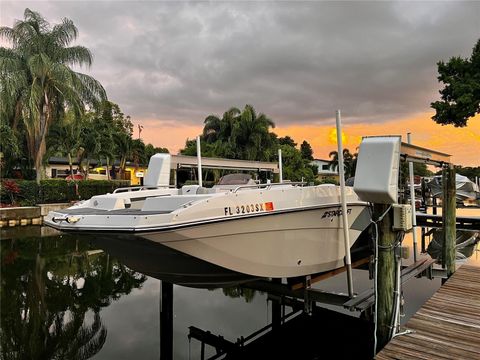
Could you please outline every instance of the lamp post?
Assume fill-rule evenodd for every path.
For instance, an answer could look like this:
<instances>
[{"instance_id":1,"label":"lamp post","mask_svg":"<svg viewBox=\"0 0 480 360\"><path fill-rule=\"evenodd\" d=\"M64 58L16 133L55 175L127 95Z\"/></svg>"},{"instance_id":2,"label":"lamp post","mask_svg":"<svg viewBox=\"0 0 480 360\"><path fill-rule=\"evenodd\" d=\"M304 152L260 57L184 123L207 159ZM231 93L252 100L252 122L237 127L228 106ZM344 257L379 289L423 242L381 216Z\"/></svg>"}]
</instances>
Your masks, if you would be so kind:
<instances>
[{"instance_id":1,"label":"lamp post","mask_svg":"<svg viewBox=\"0 0 480 360\"><path fill-rule=\"evenodd\" d=\"M138 125L139 139L141 139L141 132L143 128L143 126L139 124Z\"/></svg>"}]
</instances>

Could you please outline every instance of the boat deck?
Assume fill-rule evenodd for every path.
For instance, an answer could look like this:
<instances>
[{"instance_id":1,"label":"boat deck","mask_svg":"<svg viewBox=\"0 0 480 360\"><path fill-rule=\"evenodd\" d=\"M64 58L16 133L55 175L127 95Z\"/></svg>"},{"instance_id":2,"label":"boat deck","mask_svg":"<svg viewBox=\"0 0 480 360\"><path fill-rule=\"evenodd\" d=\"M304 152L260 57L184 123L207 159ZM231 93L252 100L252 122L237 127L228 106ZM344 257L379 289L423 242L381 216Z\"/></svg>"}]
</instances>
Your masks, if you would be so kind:
<instances>
[{"instance_id":1,"label":"boat deck","mask_svg":"<svg viewBox=\"0 0 480 360\"><path fill-rule=\"evenodd\" d=\"M407 329L413 330L413 333L399 336L392 339L375 358L381 360L396 359L480 359L480 267L469 265L462 265L451 277L424 305L406 324Z\"/></svg>"}]
</instances>

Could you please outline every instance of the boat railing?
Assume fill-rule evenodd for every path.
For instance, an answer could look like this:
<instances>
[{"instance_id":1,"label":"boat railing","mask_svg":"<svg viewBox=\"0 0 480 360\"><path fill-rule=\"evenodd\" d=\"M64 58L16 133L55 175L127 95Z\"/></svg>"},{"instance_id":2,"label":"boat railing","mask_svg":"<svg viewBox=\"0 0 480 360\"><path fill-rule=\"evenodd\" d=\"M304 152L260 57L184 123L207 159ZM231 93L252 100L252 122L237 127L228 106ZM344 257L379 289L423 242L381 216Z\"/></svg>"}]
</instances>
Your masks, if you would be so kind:
<instances>
[{"instance_id":1,"label":"boat railing","mask_svg":"<svg viewBox=\"0 0 480 360\"><path fill-rule=\"evenodd\" d=\"M168 187L166 186L140 186L126 187L118 188L113 191L113 193L117 193L128 192L144 190L152 190L168 188L177 188L173 185L169 185Z\"/></svg>"},{"instance_id":2,"label":"boat railing","mask_svg":"<svg viewBox=\"0 0 480 360\"><path fill-rule=\"evenodd\" d=\"M272 187L284 185L301 186L303 186L307 184L307 182L284 182L280 183L267 183L263 184L245 185L241 185L232 190L233 193L235 193L239 190L241 190L251 188L264 188L267 190L271 189Z\"/></svg>"}]
</instances>

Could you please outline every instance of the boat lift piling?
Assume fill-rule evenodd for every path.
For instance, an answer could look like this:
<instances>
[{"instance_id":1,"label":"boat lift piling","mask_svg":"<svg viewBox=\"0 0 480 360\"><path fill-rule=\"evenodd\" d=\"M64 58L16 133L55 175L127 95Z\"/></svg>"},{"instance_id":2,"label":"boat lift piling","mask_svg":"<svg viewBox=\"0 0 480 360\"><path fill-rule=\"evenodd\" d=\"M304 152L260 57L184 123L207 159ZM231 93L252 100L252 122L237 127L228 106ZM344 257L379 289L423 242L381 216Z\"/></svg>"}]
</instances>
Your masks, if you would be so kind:
<instances>
[{"instance_id":1,"label":"boat lift piling","mask_svg":"<svg viewBox=\"0 0 480 360\"><path fill-rule=\"evenodd\" d=\"M282 150L280 149L278 149L278 158L279 176L279 182L282 183L283 183L283 173L282 156Z\"/></svg>"},{"instance_id":2,"label":"boat lift piling","mask_svg":"<svg viewBox=\"0 0 480 360\"><path fill-rule=\"evenodd\" d=\"M342 215L344 239L345 255L345 260L347 279L348 293L350 297L354 297L353 286L352 269L351 260L350 243L349 230L348 215L345 194L345 178L344 171L343 148L342 130L341 121L341 114L340 110L336 110L336 129L337 135L338 157L338 165L340 182L341 196Z\"/></svg>"},{"instance_id":3,"label":"boat lift piling","mask_svg":"<svg viewBox=\"0 0 480 360\"><path fill-rule=\"evenodd\" d=\"M198 180L198 184L201 188L203 185L202 172L201 153L201 147L200 136L197 136L196 140L197 152Z\"/></svg>"},{"instance_id":4,"label":"boat lift piling","mask_svg":"<svg viewBox=\"0 0 480 360\"><path fill-rule=\"evenodd\" d=\"M417 251L418 245L417 247L416 220L416 213L415 200L414 177L414 173L413 162L409 160L409 167L410 197L412 209L412 217L413 233L412 231L413 239L413 252L414 262L418 261L417 260ZM407 133L407 140L408 144L411 144L411 133Z\"/></svg>"}]
</instances>

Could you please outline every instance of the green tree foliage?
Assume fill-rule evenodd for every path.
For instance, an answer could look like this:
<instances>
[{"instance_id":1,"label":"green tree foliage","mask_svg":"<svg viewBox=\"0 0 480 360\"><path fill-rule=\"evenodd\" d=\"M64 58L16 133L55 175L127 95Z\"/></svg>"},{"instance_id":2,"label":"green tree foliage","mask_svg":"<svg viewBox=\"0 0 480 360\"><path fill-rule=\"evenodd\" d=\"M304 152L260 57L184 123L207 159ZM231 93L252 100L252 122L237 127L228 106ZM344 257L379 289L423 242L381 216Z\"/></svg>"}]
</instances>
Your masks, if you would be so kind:
<instances>
[{"instance_id":1,"label":"green tree foliage","mask_svg":"<svg viewBox=\"0 0 480 360\"><path fill-rule=\"evenodd\" d=\"M288 145L296 148L297 144L291 137L287 135L288 136L278 138L278 141L279 145Z\"/></svg>"},{"instance_id":2,"label":"green tree foliage","mask_svg":"<svg viewBox=\"0 0 480 360\"><path fill-rule=\"evenodd\" d=\"M418 163L414 162L413 165L413 169L414 175L417 175L423 177L427 177L432 176L435 174L433 172L429 170L426 164ZM409 163L401 160L400 165L400 180L402 184L406 184L408 179L409 179Z\"/></svg>"},{"instance_id":3,"label":"green tree foliage","mask_svg":"<svg viewBox=\"0 0 480 360\"><path fill-rule=\"evenodd\" d=\"M52 26L38 13L27 8L24 13L24 19L16 22L13 27L0 27L0 36L11 44L10 48L0 47L0 94L2 101L0 107L0 117L8 119L14 130L21 119L25 125L29 154L34 161L38 181L44 177L43 158L46 152L46 138L50 125L57 121L66 108L71 109L77 113L83 113L87 105L94 107L99 100L106 98L105 91L98 81L88 75L72 70L71 66L90 66L92 62L92 55L86 47L69 45L78 37L78 31L72 21L66 18L59 24Z\"/></svg>"},{"instance_id":4,"label":"green tree foliage","mask_svg":"<svg viewBox=\"0 0 480 360\"><path fill-rule=\"evenodd\" d=\"M104 252L91 252L90 241L80 241L68 236L43 239L28 239L6 240L1 242L1 280L0 305L1 309L0 326L0 358L8 359L89 359L100 351L106 339L107 331L101 320L100 311L135 288L140 288L145 281L146 277L127 268Z\"/></svg>"},{"instance_id":5,"label":"green tree foliage","mask_svg":"<svg viewBox=\"0 0 480 360\"><path fill-rule=\"evenodd\" d=\"M56 122L51 125L47 139L47 156L54 155L66 156L68 158L70 174L73 174L73 159L77 157L81 141L82 123L76 119L73 111L69 111L61 120Z\"/></svg>"},{"instance_id":6,"label":"green tree foliage","mask_svg":"<svg viewBox=\"0 0 480 360\"><path fill-rule=\"evenodd\" d=\"M347 179L355 175L358 153L352 153L347 149L343 149L344 166L345 178ZM334 171L338 171L339 166L338 151L333 151L328 155L331 159L330 164L330 169Z\"/></svg>"},{"instance_id":7,"label":"green tree foliage","mask_svg":"<svg viewBox=\"0 0 480 360\"><path fill-rule=\"evenodd\" d=\"M278 147L282 150L283 168L283 178L288 179L292 181L302 181L310 182L314 181L316 175L313 170L309 165L309 161L303 158L301 151L294 147L289 145L281 145Z\"/></svg>"},{"instance_id":8,"label":"green tree foliage","mask_svg":"<svg viewBox=\"0 0 480 360\"><path fill-rule=\"evenodd\" d=\"M445 125L452 124L456 127L463 127L467 125L467 120L480 112L480 38L473 49L472 56L468 59L464 59L460 57L453 57L446 63L442 61L438 62L438 80L446 85L440 92L441 96L441 101L432 102L431 106L436 112L432 119L439 124Z\"/></svg>"},{"instance_id":9,"label":"green tree foliage","mask_svg":"<svg viewBox=\"0 0 480 360\"><path fill-rule=\"evenodd\" d=\"M295 181L314 181L317 170L316 166L311 166L310 163L313 158L313 152L311 146L305 140L302 144L300 150L296 148L297 144L291 137L287 136L280 138L270 130L274 128L274 122L263 113L258 114L252 105L246 105L243 110L233 107L228 110L220 117L216 115L208 115L204 122L204 127L201 137L201 146L202 156L211 157L218 157L247 160L262 161L278 161L278 148L282 149L284 179ZM184 155L197 156L196 141L187 139L185 147L179 152Z\"/></svg>"},{"instance_id":10,"label":"green tree foliage","mask_svg":"<svg viewBox=\"0 0 480 360\"><path fill-rule=\"evenodd\" d=\"M274 146L276 143L276 136L272 136L269 130L275 126L273 121L268 118L265 114L258 114L252 105L246 105L242 111L234 107L225 112L221 118L215 115L209 115L205 120L205 124L202 136L202 139L207 145L208 152L214 152L216 156L235 159L253 160L262 161L270 161L275 155ZM191 154L194 141L188 144L182 153L187 154Z\"/></svg>"},{"instance_id":11,"label":"green tree foliage","mask_svg":"<svg viewBox=\"0 0 480 360\"><path fill-rule=\"evenodd\" d=\"M11 127L6 124L7 123L0 122L0 164L0 178L4 178L6 176L12 177L12 171L18 160L21 156L21 152L17 138L14 133Z\"/></svg>"},{"instance_id":12,"label":"green tree foliage","mask_svg":"<svg viewBox=\"0 0 480 360\"><path fill-rule=\"evenodd\" d=\"M312 161L314 160L313 155L313 150L311 146L308 142L304 140L301 145L300 147L301 155L302 153L302 158L307 160Z\"/></svg>"}]
</instances>

